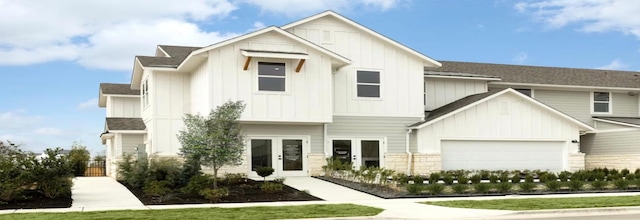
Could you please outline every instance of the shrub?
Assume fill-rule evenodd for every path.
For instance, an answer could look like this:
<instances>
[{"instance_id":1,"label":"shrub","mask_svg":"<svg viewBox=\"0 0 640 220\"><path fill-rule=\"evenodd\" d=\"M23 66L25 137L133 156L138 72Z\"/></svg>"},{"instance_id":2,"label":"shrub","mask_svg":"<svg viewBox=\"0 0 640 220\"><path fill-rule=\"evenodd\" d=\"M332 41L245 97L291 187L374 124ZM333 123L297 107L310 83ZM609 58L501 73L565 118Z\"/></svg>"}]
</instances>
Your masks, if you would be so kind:
<instances>
[{"instance_id":1,"label":"shrub","mask_svg":"<svg viewBox=\"0 0 640 220\"><path fill-rule=\"evenodd\" d=\"M446 185L452 185L454 181L454 177L448 174L443 177L443 181L445 184Z\"/></svg>"},{"instance_id":2,"label":"shrub","mask_svg":"<svg viewBox=\"0 0 640 220\"><path fill-rule=\"evenodd\" d=\"M279 177L277 178L276 178L272 181L275 183L277 183L284 184L284 183L286 179L285 177Z\"/></svg>"},{"instance_id":3,"label":"shrub","mask_svg":"<svg viewBox=\"0 0 640 220\"><path fill-rule=\"evenodd\" d=\"M420 176L415 176L413 179L414 184L420 185L424 184L424 178L423 178Z\"/></svg>"},{"instance_id":4,"label":"shrub","mask_svg":"<svg viewBox=\"0 0 640 220\"><path fill-rule=\"evenodd\" d=\"M626 175L625 178L627 180L628 180L632 181L636 179L636 175L632 173L630 173Z\"/></svg>"},{"instance_id":5,"label":"shrub","mask_svg":"<svg viewBox=\"0 0 640 220\"><path fill-rule=\"evenodd\" d=\"M610 175L607 179L608 180L613 181L621 179L623 179L623 175L621 173L617 173L617 174Z\"/></svg>"},{"instance_id":6,"label":"shrub","mask_svg":"<svg viewBox=\"0 0 640 220\"><path fill-rule=\"evenodd\" d=\"M406 186L406 188L407 192L411 194L416 195L420 194L423 190L424 189L424 185L420 184L410 184Z\"/></svg>"},{"instance_id":7,"label":"shrub","mask_svg":"<svg viewBox=\"0 0 640 220\"><path fill-rule=\"evenodd\" d=\"M629 188L630 182L630 181L623 179L617 179L613 181L613 185L614 185L616 189L623 190L627 190Z\"/></svg>"},{"instance_id":8,"label":"shrub","mask_svg":"<svg viewBox=\"0 0 640 220\"><path fill-rule=\"evenodd\" d=\"M571 173L567 171L562 171L562 172L558 174L558 178L559 178L561 182L567 182L569 179Z\"/></svg>"},{"instance_id":9,"label":"shrub","mask_svg":"<svg viewBox=\"0 0 640 220\"><path fill-rule=\"evenodd\" d=\"M483 179L488 179L491 174L491 172L486 170L481 170L479 174L480 174L482 180Z\"/></svg>"},{"instance_id":10,"label":"shrub","mask_svg":"<svg viewBox=\"0 0 640 220\"><path fill-rule=\"evenodd\" d=\"M532 183L534 182L534 178L532 174L527 174L525 177L525 182L528 183Z\"/></svg>"},{"instance_id":11,"label":"shrub","mask_svg":"<svg viewBox=\"0 0 640 220\"><path fill-rule=\"evenodd\" d=\"M635 175L640 175L640 168L637 168L634 172Z\"/></svg>"},{"instance_id":12,"label":"shrub","mask_svg":"<svg viewBox=\"0 0 640 220\"><path fill-rule=\"evenodd\" d=\"M458 176L457 182L460 184L467 184L469 183L469 179L465 174L461 174L463 175Z\"/></svg>"},{"instance_id":13,"label":"shrub","mask_svg":"<svg viewBox=\"0 0 640 220\"><path fill-rule=\"evenodd\" d=\"M491 185L486 183L478 183L473 185L474 190L476 193L485 194L491 191Z\"/></svg>"},{"instance_id":14,"label":"shrub","mask_svg":"<svg viewBox=\"0 0 640 220\"><path fill-rule=\"evenodd\" d=\"M505 193L509 192L512 188L513 187L512 183L506 182L501 182L495 185L496 190L500 193Z\"/></svg>"},{"instance_id":15,"label":"shrub","mask_svg":"<svg viewBox=\"0 0 640 220\"><path fill-rule=\"evenodd\" d=\"M470 178L471 183L473 184L477 184L481 182L482 178L483 177L479 174L474 174L476 175L472 175Z\"/></svg>"},{"instance_id":16,"label":"shrub","mask_svg":"<svg viewBox=\"0 0 640 220\"><path fill-rule=\"evenodd\" d=\"M271 167L260 167L255 169L258 175L264 178L264 179L266 183L266 177L272 175L274 171L275 170Z\"/></svg>"},{"instance_id":17,"label":"shrub","mask_svg":"<svg viewBox=\"0 0 640 220\"><path fill-rule=\"evenodd\" d=\"M500 178L496 175L490 175L489 178L489 182L493 184L497 183L499 179Z\"/></svg>"},{"instance_id":18,"label":"shrub","mask_svg":"<svg viewBox=\"0 0 640 220\"><path fill-rule=\"evenodd\" d=\"M509 178L509 173L507 172L502 172L504 173L500 174L499 178L500 182L509 182L510 176Z\"/></svg>"},{"instance_id":19,"label":"shrub","mask_svg":"<svg viewBox=\"0 0 640 220\"><path fill-rule=\"evenodd\" d=\"M633 180L633 182L636 187L636 188L640 189L640 178L635 178L637 179Z\"/></svg>"},{"instance_id":20,"label":"shrub","mask_svg":"<svg viewBox=\"0 0 640 220\"><path fill-rule=\"evenodd\" d=\"M181 176L182 167L181 163L177 160L173 158L160 158L156 159L152 159L149 164L146 181L165 181L172 188L178 188L180 180L179 179Z\"/></svg>"},{"instance_id":21,"label":"shrub","mask_svg":"<svg viewBox=\"0 0 640 220\"><path fill-rule=\"evenodd\" d=\"M403 173L398 173L394 175L393 180L397 182L397 183L401 185L405 185L409 183L410 177Z\"/></svg>"},{"instance_id":22,"label":"shrub","mask_svg":"<svg viewBox=\"0 0 640 220\"><path fill-rule=\"evenodd\" d=\"M577 180L579 181L583 181L583 182L588 180L588 178L586 174L589 171L580 170L582 171L578 171L572 174L570 178L571 181Z\"/></svg>"},{"instance_id":23,"label":"shrub","mask_svg":"<svg viewBox=\"0 0 640 220\"><path fill-rule=\"evenodd\" d=\"M462 184L458 183L459 184L454 184L451 188L454 192L458 194L462 194L466 193L466 190L470 187L466 184Z\"/></svg>"},{"instance_id":24,"label":"shrub","mask_svg":"<svg viewBox=\"0 0 640 220\"><path fill-rule=\"evenodd\" d=\"M593 189L597 190L601 190L605 188L608 184L609 183L603 180L595 180L591 182L591 185Z\"/></svg>"},{"instance_id":25,"label":"shrub","mask_svg":"<svg viewBox=\"0 0 640 220\"><path fill-rule=\"evenodd\" d=\"M605 167L605 168L601 170L605 175L606 176L608 176L610 173L609 169Z\"/></svg>"},{"instance_id":26,"label":"shrub","mask_svg":"<svg viewBox=\"0 0 640 220\"><path fill-rule=\"evenodd\" d=\"M210 175L200 175L196 176L193 176L190 180L187 185L181 188L182 193L193 194L198 194L202 189L209 188L212 186L213 182L213 177Z\"/></svg>"},{"instance_id":27,"label":"shrub","mask_svg":"<svg viewBox=\"0 0 640 220\"><path fill-rule=\"evenodd\" d=\"M583 186L584 186L584 182L580 180L572 180L568 182L567 183L567 184L570 190L573 191L578 191L582 190Z\"/></svg>"},{"instance_id":28,"label":"shrub","mask_svg":"<svg viewBox=\"0 0 640 220\"><path fill-rule=\"evenodd\" d=\"M67 195L71 193L73 170L68 162L67 158L58 155L61 150L59 147L54 150L50 149L46 150L47 157L44 157L39 160L31 157L33 168L31 171L31 175L33 182L37 183L37 187L47 198L55 198L61 195Z\"/></svg>"},{"instance_id":29,"label":"shrub","mask_svg":"<svg viewBox=\"0 0 640 220\"><path fill-rule=\"evenodd\" d=\"M438 182L441 176L440 173L439 173L433 172L435 173L431 173L429 177L429 182L430 184L434 184Z\"/></svg>"},{"instance_id":30,"label":"shrub","mask_svg":"<svg viewBox=\"0 0 640 220\"><path fill-rule=\"evenodd\" d=\"M526 182L525 180L525 182L518 184L520 191L527 192L532 192L536 185L532 182Z\"/></svg>"},{"instance_id":31,"label":"shrub","mask_svg":"<svg viewBox=\"0 0 640 220\"><path fill-rule=\"evenodd\" d=\"M268 193L272 193L282 191L284 185L282 183L270 182L266 182L260 186L261 191Z\"/></svg>"},{"instance_id":32,"label":"shrub","mask_svg":"<svg viewBox=\"0 0 640 220\"><path fill-rule=\"evenodd\" d=\"M160 181L156 180L151 180L144 184L143 191L146 195L154 196L158 196L161 197L168 194L172 191L171 185L168 181L164 180Z\"/></svg>"},{"instance_id":33,"label":"shrub","mask_svg":"<svg viewBox=\"0 0 640 220\"><path fill-rule=\"evenodd\" d=\"M429 184L426 186L426 190L428 191L430 195L438 195L442 193L444 191L445 187L445 186L441 184L433 183L434 184Z\"/></svg>"},{"instance_id":34,"label":"shrub","mask_svg":"<svg viewBox=\"0 0 640 220\"><path fill-rule=\"evenodd\" d=\"M0 141L0 204L11 201L21 194L26 188L25 186L31 181L29 173L27 169L31 164L30 158L15 145L11 143L6 144Z\"/></svg>"},{"instance_id":35,"label":"shrub","mask_svg":"<svg viewBox=\"0 0 640 220\"><path fill-rule=\"evenodd\" d=\"M630 173L629 169L625 168L621 170L620 173L624 176L628 175Z\"/></svg>"},{"instance_id":36,"label":"shrub","mask_svg":"<svg viewBox=\"0 0 640 220\"><path fill-rule=\"evenodd\" d=\"M619 171L617 169L613 168L614 169L610 169L609 172L608 176L611 175L615 175L619 174Z\"/></svg>"},{"instance_id":37,"label":"shrub","mask_svg":"<svg viewBox=\"0 0 640 220\"><path fill-rule=\"evenodd\" d=\"M552 181L557 181L558 177L555 174L551 173L544 173L539 177L539 181L543 183L549 182Z\"/></svg>"},{"instance_id":38,"label":"shrub","mask_svg":"<svg viewBox=\"0 0 640 220\"><path fill-rule=\"evenodd\" d=\"M603 181L606 179L606 175L605 172L601 171L597 171L599 172L594 172L593 175L594 180L598 180Z\"/></svg>"},{"instance_id":39,"label":"shrub","mask_svg":"<svg viewBox=\"0 0 640 220\"><path fill-rule=\"evenodd\" d=\"M544 184L547 189L548 190L554 192L559 191L562 186L562 182L558 182L557 180L555 181L549 180L545 182L544 183Z\"/></svg>"},{"instance_id":40,"label":"shrub","mask_svg":"<svg viewBox=\"0 0 640 220\"><path fill-rule=\"evenodd\" d=\"M511 179L511 182L515 184L520 183L521 179L521 177L519 173L517 173L513 175Z\"/></svg>"},{"instance_id":41,"label":"shrub","mask_svg":"<svg viewBox=\"0 0 640 220\"><path fill-rule=\"evenodd\" d=\"M90 153L86 148L85 146L81 146L80 144L76 143L74 143L71 150L70 151L68 156L70 165L72 167L74 176L84 176L86 170L88 166L88 163L90 159Z\"/></svg>"},{"instance_id":42,"label":"shrub","mask_svg":"<svg viewBox=\"0 0 640 220\"><path fill-rule=\"evenodd\" d=\"M182 165L182 167L180 171L179 177L177 185L178 188L187 186L193 177L202 175L201 168L201 164L199 160L199 158L195 158L192 156L187 156L185 161Z\"/></svg>"},{"instance_id":43,"label":"shrub","mask_svg":"<svg viewBox=\"0 0 640 220\"><path fill-rule=\"evenodd\" d=\"M122 161L118 165L119 174L126 183L135 188L142 188L144 185L148 175L149 166L149 162L145 156L138 158L134 161L131 154L125 154Z\"/></svg>"},{"instance_id":44,"label":"shrub","mask_svg":"<svg viewBox=\"0 0 640 220\"><path fill-rule=\"evenodd\" d=\"M248 176L244 173L225 173L224 175L224 179L227 184L237 184L246 181L247 177Z\"/></svg>"},{"instance_id":45,"label":"shrub","mask_svg":"<svg viewBox=\"0 0 640 220\"><path fill-rule=\"evenodd\" d=\"M211 202L214 203L220 200L220 199L229 195L229 193L228 189L224 188L217 188L215 189L211 188L207 188L200 191L199 194L207 199Z\"/></svg>"}]
</instances>

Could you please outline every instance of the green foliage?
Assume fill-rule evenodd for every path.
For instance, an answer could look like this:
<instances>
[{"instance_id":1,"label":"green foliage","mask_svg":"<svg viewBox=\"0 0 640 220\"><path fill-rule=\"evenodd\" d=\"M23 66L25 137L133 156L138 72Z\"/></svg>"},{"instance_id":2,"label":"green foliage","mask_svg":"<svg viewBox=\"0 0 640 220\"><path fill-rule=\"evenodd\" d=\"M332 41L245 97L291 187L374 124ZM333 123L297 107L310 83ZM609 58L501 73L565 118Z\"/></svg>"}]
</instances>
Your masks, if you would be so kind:
<instances>
[{"instance_id":1,"label":"green foliage","mask_svg":"<svg viewBox=\"0 0 640 220\"><path fill-rule=\"evenodd\" d=\"M584 186L584 181L580 180L572 180L568 182L567 183L567 184L570 190L573 191L581 191Z\"/></svg>"},{"instance_id":2,"label":"green foliage","mask_svg":"<svg viewBox=\"0 0 640 220\"><path fill-rule=\"evenodd\" d=\"M475 174L471 176L470 179L470 180L472 184L477 184L481 182L482 178L481 174Z\"/></svg>"},{"instance_id":3,"label":"green foliage","mask_svg":"<svg viewBox=\"0 0 640 220\"><path fill-rule=\"evenodd\" d=\"M553 181L554 180L547 180L544 184L547 189L548 190L554 192L559 191L562 186L562 182L558 182L557 180Z\"/></svg>"},{"instance_id":4,"label":"green foliage","mask_svg":"<svg viewBox=\"0 0 640 220\"><path fill-rule=\"evenodd\" d=\"M477 183L479 184L474 184L472 185L476 193L485 194L489 193L491 189L491 185L486 183Z\"/></svg>"},{"instance_id":5,"label":"green foliage","mask_svg":"<svg viewBox=\"0 0 640 220\"><path fill-rule=\"evenodd\" d=\"M32 162L33 166L31 172L30 172L33 182L37 183L38 188L47 198L55 198L61 195L66 195L70 193L72 184L71 178L73 177L73 170L66 157L62 156L59 156L60 148L48 149L44 152L47 156L42 158L39 160L32 158Z\"/></svg>"},{"instance_id":6,"label":"green foliage","mask_svg":"<svg viewBox=\"0 0 640 220\"><path fill-rule=\"evenodd\" d=\"M227 184L237 184L242 182L246 182L247 176L245 173L225 173L224 178L224 179Z\"/></svg>"},{"instance_id":7,"label":"green foliage","mask_svg":"<svg viewBox=\"0 0 640 220\"><path fill-rule=\"evenodd\" d=\"M636 187L636 188L640 189L640 178L635 178L637 179L633 180L633 182Z\"/></svg>"},{"instance_id":8,"label":"green foliage","mask_svg":"<svg viewBox=\"0 0 640 220\"><path fill-rule=\"evenodd\" d=\"M499 179L500 178L496 175L490 175L489 178L489 182L493 184L497 183Z\"/></svg>"},{"instance_id":9,"label":"green foliage","mask_svg":"<svg viewBox=\"0 0 640 220\"><path fill-rule=\"evenodd\" d=\"M277 178L276 178L272 181L275 183L277 183L284 184L284 181L287 179L284 177L279 177Z\"/></svg>"},{"instance_id":10,"label":"green foliage","mask_svg":"<svg viewBox=\"0 0 640 220\"><path fill-rule=\"evenodd\" d=\"M619 174L619 171L617 169L613 168L614 169L610 169L609 172L608 176L611 175L615 175Z\"/></svg>"},{"instance_id":11,"label":"green foliage","mask_svg":"<svg viewBox=\"0 0 640 220\"><path fill-rule=\"evenodd\" d=\"M640 175L640 168L637 168L634 172L635 175Z\"/></svg>"},{"instance_id":12,"label":"green foliage","mask_svg":"<svg viewBox=\"0 0 640 220\"><path fill-rule=\"evenodd\" d=\"M123 160L118 163L118 167L119 175L126 183L135 188L142 188L144 185L147 179L149 167L149 162L145 156L138 158L134 161L132 155L128 154L123 155Z\"/></svg>"},{"instance_id":13,"label":"green foliage","mask_svg":"<svg viewBox=\"0 0 640 220\"><path fill-rule=\"evenodd\" d=\"M25 153L20 150L18 146L10 142L6 144L0 140L0 203L11 201L21 194L26 189L26 185L30 182L28 169L31 167L31 160Z\"/></svg>"},{"instance_id":14,"label":"green foliage","mask_svg":"<svg viewBox=\"0 0 640 220\"><path fill-rule=\"evenodd\" d=\"M185 157L199 160L201 164L212 168L214 177L222 166L236 166L242 164L242 154L244 150L244 137L242 134L240 124L238 120L243 112L245 106L242 101L228 101L210 112L206 118L200 115L196 115L186 114L183 119L185 129L180 131L177 136L179 141L182 145L181 152ZM214 188L217 188L217 180L214 178Z\"/></svg>"},{"instance_id":15,"label":"green foliage","mask_svg":"<svg viewBox=\"0 0 640 220\"><path fill-rule=\"evenodd\" d=\"M393 180L401 185L405 185L409 183L410 177L403 173L398 173L393 176Z\"/></svg>"},{"instance_id":16,"label":"green foliage","mask_svg":"<svg viewBox=\"0 0 640 220\"><path fill-rule=\"evenodd\" d=\"M544 173L539 177L539 181L543 183L550 182L554 182L558 180L558 178L555 174L551 173Z\"/></svg>"},{"instance_id":17,"label":"green foliage","mask_svg":"<svg viewBox=\"0 0 640 220\"><path fill-rule=\"evenodd\" d=\"M480 174L482 180L483 179L488 179L491 174L491 172L487 170L481 170L479 174Z\"/></svg>"},{"instance_id":18,"label":"green foliage","mask_svg":"<svg viewBox=\"0 0 640 220\"><path fill-rule=\"evenodd\" d=\"M511 182L515 184L520 183L521 181L521 177L519 172L515 174L514 174L511 179Z\"/></svg>"},{"instance_id":19,"label":"green foliage","mask_svg":"<svg viewBox=\"0 0 640 220\"><path fill-rule=\"evenodd\" d=\"M256 173L260 176L264 178L266 182L266 177L272 175L274 171L275 170L271 167L260 167L256 168Z\"/></svg>"},{"instance_id":20,"label":"green foliage","mask_svg":"<svg viewBox=\"0 0 640 220\"><path fill-rule=\"evenodd\" d=\"M513 184L508 182L501 182L496 184L495 185L495 189L500 193L505 193L510 192L513 186Z\"/></svg>"},{"instance_id":21,"label":"green foliage","mask_svg":"<svg viewBox=\"0 0 640 220\"><path fill-rule=\"evenodd\" d=\"M461 174L463 175L459 175L457 181L460 184L468 184L469 182L469 178L465 175L467 174Z\"/></svg>"},{"instance_id":22,"label":"green foliage","mask_svg":"<svg viewBox=\"0 0 640 220\"><path fill-rule=\"evenodd\" d=\"M420 184L410 184L406 186L406 188L407 192L411 194L416 195L420 194L424 189L424 185Z\"/></svg>"},{"instance_id":23,"label":"green foliage","mask_svg":"<svg viewBox=\"0 0 640 220\"><path fill-rule=\"evenodd\" d=\"M630 182L629 180L621 179L617 179L613 181L613 183L614 187L619 190L627 190L629 188Z\"/></svg>"},{"instance_id":24,"label":"green foliage","mask_svg":"<svg viewBox=\"0 0 640 220\"><path fill-rule=\"evenodd\" d=\"M570 178L571 181L577 180L580 181L588 181L590 172L582 170L581 170L572 174Z\"/></svg>"},{"instance_id":25,"label":"green foliage","mask_svg":"<svg viewBox=\"0 0 640 220\"><path fill-rule=\"evenodd\" d=\"M167 183L172 188L178 188L182 186L179 186L182 168L181 169L182 164L174 158L157 158L150 161L148 170L146 180L145 182L150 181L163 181Z\"/></svg>"},{"instance_id":26,"label":"green foliage","mask_svg":"<svg viewBox=\"0 0 640 220\"><path fill-rule=\"evenodd\" d=\"M171 193L172 190L171 185L168 181L164 180L160 181L156 180L151 180L153 181L147 181L144 186L143 188L143 192L147 195L156 196L160 196L160 197L165 195Z\"/></svg>"},{"instance_id":27,"label":"green foliage","mask_svg":"<svg viewBox=\"0 0 640 220\"><path fill-rule=\"evenodd\" d=\"M620 173L615 173L617 174L613 174L607 177L607 180L611 181L620 180L618 179L622 179L625 177Z\"/></svg>"},{"instance_id":28,"label":"green foliage","mask_svg":"<svg viewBox=\"0 0 640 220\"><path fill-rule=\"evenodd\" d=\"M182 193L193 194L197 194L203 189L211 187L213 184L213 176L209 175L200 175L196 176L193 176L190 180L187 185L181 188Z\"/></svg>"},{"instance_id":29,"label":"green foliage","mask_svg":"<svg viewBox=\"0 0 640 220\"><path fill-rule=\"evenodd\" d=\"M454 181L454 177L448 174L443 177L443 181L445 184L446 185L452 185Z\"/></svg>"},{"instance_id":30,"label":"green foliage","mask_svg":"<svg viewBox=\"0 0 640 220\"><path fill-rule=\"evenodd\" d=\"M413 181L415 185L420 185L424 184L424 178L420 176L414 176Z\"/></svg>"},{"instance_id":31,"label":"green foliage","mask_svg":"<svg viewBox=\"0 0 640 220\"><path fill-rule=\"evenodd\" d=\"M441 176L440 173L434 172L435 173L431 173L429 177L429 182L430 184L434 184L438 182Z\"/></svg>"},{"instance_id":32,"label":"green foliage","mask_svg":"<svg viewBox=\"0 0 640 220\"><path fill-rule=\"evenodd\" d=\"M591 182L591 187L596 190L600 190L605 189L608 184L609 183L603 180L595 180Z\"/></svg>"},{"instance_id":33,"label":"green foliage","mask_svg":"<svg viewBox=\"0 0 640 220\"><path fill-rule=\"evenodd\" d=\"M193 177L202 175L200 161L196 158L190 157L186 157L181 169L177 184L175 184L179 187L183 187L189 184L190 181Z\"/></svg>"},{"instance_id":34,"label":"green foliage","mask_svg":"<svg viewBox=\"0 0 640 220\"><path fill-rule=\"evenodd\" d=\"M500 182L506 183L504 182L509 182L510 176L509 178L509 174L508 172L504 172L500 174L499 178Z\"/></svg>"},{"instance_id":35,"label":"green foliage","mask_svg":"<svg viewBox=\"0 0 640 220\"><path fill-rule=\"evenodd\" d=\"M70 165L72 167L74 176L84 176L86 170L88 166L88 163L91 157L90 158L90 153L86 148L86 147L81 145L81 144L77 142L73 144L68 156Z\"/></svg>"},{"instance_id":36,"label":"green foliage","mask_svg":"<svg viewBox=\"0 0 640 220\"><path fill-rule=\"evenodd\" d=\"M558 178L559 178L561 182L567 182L571 174L571 173L567 171L563 171L558 174Z\"/></svg>"},{"instance_id":37,"label":"green foliage","mask_svg":"<svg viewBox=\"0 0 640 220\"><path fill-rule=\"evenodd\" d=\"M630 180L631 181L635 180L637 176L633 173L630 173L626 175L625 178L626 180Z\"/></svg>"},{"instance_id":38,"label":"green foliage","mask_svg":"<svg viewBox=\"0 0 640 220\"><path fill-rule=\"evenodd\" d=\"M273 193L282 191L284 184L280 183L272 182L266 182L260 185L260 187L261 191L268 193Z\"/></svg>"},{"instance_id":39,"label":"green foliage","mask_svg":"<svg viewBox=\"0 0 640 220\"><path fill-rule=\"evenodd\" d=\"M628 175L630 173L629 169L625 168L621 170L620 173L624 176Z\"/></svg>"},{"instance_id":40,"label":"green foliage","mask_svg":"<svg viewBox=\"0 0 640 220\"><path fill-rule=\"evenodd\" d=\"M532 192L533 190L536 186L536 184L532 182L529 182L525 181L525 182L518 184L520 191L527 192Z\"/></svg>"},{"instance_id":41,"label":"green foliage","mask_svg":"<svg viewBox=\"0 0 640 220\"><path fill-rule=\"evenodd\" d=\"M464 194L468 190L469 186L470 185L464 184L457 183L459 184L454 184L451 188L455 193L460 194Z\"/></svg>"},{"instance_id":42,"label":"green foliage","mask_svg":"<svg viewBox=\"0 0 640 220\"><path fill-rule=\"evenodd\" d=\"M229 195L229 192L227 188L205 188L207 189L203 189L200 191L200 195L204 197L210 201L212 203L218 202L220 199Z\"/></svg>"},{"instance_id":43,"label":"green foliage","mask_svg":"<svg viewBox=\"0 0 640 220\"><path fill-rule=\"evenodd\" d=\"M607 174L605 172L601 171L596 171L598 172L593 172L592 175L595 180L597 180L604 181L606 178Z\"/></svg>"},{"instance_id":44,"label":"green foliage","mask_svg":"<svg viewBox=\"0 0 640 220\"><path fill-rule=\"evenodd\" d=\"M445 186L441 184L433 183L434 184L430 184L426 185L426 190L428 191L430 195L437 195L442 194L445 188Z\"/></svg>"}]
</instances>

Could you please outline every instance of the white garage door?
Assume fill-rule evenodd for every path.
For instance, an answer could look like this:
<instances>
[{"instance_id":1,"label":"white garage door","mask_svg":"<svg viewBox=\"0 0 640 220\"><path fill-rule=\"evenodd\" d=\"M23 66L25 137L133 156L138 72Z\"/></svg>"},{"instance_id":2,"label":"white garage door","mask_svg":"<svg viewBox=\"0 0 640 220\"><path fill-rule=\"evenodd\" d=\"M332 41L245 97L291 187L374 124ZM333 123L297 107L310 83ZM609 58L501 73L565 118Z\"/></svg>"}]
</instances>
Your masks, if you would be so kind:
<instances>
[{"instance_id":1,"label":"white garage door","mask_svg":"<svg viewBox=\"0 0 640 220\"><path fill-rule=\"evenodd\" d=\"M537 169L555 171L561 171L563 166L563 150L564 142L552 141L455 141L450 140L441 142L442 158L442 170L456 170L460 169L467 170L523 170L527 169L532 170Z\"/></svg>"}]
</instances>

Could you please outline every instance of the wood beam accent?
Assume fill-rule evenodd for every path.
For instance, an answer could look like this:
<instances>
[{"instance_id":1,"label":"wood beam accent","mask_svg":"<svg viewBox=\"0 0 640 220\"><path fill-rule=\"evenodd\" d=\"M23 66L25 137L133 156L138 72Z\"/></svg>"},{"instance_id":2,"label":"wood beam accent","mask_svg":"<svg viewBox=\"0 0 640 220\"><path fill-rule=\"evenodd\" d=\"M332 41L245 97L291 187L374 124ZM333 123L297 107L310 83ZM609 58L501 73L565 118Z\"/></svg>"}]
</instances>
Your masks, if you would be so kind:
<instances>
[{"instance_id":1,"label":"wood beam accent","mask_svg":"<svg viewBox=\"0 0 640 220\"><path fill-rule=\"evenodd\" d=\"M300 60L295 70L295 72L300 72L300 71L302 67L305 62L305 59L300 59Z\"/></svg>"},{"instance_id":2,"label":"wood beam accent","mask_svg":"<svg viewBox=\"0 0 640 220\"><path fill-rule=\"evenodd\" d=\"M247 70L249 66L250 62L252 58L253 57L247 56L243 69L243 70Z\"/></svg>"}]
</instances>

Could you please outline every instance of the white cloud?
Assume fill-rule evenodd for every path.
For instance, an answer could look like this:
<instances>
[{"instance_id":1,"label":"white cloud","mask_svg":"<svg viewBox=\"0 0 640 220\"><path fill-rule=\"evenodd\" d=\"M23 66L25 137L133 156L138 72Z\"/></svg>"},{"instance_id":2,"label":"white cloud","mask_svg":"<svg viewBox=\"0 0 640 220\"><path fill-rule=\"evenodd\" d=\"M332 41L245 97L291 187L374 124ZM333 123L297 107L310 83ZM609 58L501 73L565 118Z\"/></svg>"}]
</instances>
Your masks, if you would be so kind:
<instances>
[{"instance_id":1,"label":"white cloud","mask_svg":"<svg viewBox=\"0 0 640 220\"><path fill-rule=\"evenodd\" d=\"M626 0L590 0L586 1L564 0L536 0L516 3L515 8L520 12L532 14L536 18L546 23L553 28L560 28L572 24L577 24L581 31L592 32L617 31L627 34L631 34L640 38L640 16L637 15L640 10L640 1Z\"/></svg>"},{"instance_id":2,"label":"white cloud","mask_svg":"<svg viewBox=\"0 0 640 220\"><path fill-rule=\"evenodd\" d=\"M14 110L11 111L0 113L0 133L9 133L10 130L17 130L29 127L35 125L43 120L43 116L32 115L28 115L25 110Z\"/></svg>"},{"instance_id":3,"label":"white cloud","mask_svg":"<svg viewBox=\"0 0 640 220\"><path fill-rule=\"evenodd\" d=\"M35 130L34 133L40 135L49 135L56 136L65 134L61 129L52 127L43 127Z\"/></svg>"},{"instance_id":4,"label":"white cloud","mask_svg":"<svg viewBox=\"0 0 640 220\"><path fill-rule=\"evenodd\" d=\"M95 108L97 109L98 107L98 98L94 98L87 100L78 104L77 108L80 110L83 110Z\"/></svg>"},{"instance_id":5,"label":"white cloud","mask_svg":"<svg viewBox=\"0 0 640 220\"><path fill-rule=\"evenodd\" d=\"M257 6L262 9L262 11L277 13L291 16L294 15L306 15L324 10L345 10L356 9L360 10L367 7L371 9L385 11L396 7L408 1L409 0L319 0L311 1L289 0L272 0L268 1L262 0L240 0L243 2Z\"/></svg>"},{"instance_id":6,"label":"white cloud","mask_svg":"<svg viewBox=\"0 0 640 220\"><path fill-rule=\"evenodd\" d=\"M528 58L528 57L527 53L522 52L522 53L517 54L516 56L511 59L518 64L523 64Z\"/></svg>"},{"instance_id":7,"label":"white cloud","mask_svg":"<svg viewBox=\"0 0 640 220\"><path fill-rule=\"evenodd\" d=\"M629 67L629 65L617 59L615 59L608 64L598 67L596 67L596 69L615 70L623 70Z\"/></svg>"}]
</instances>

